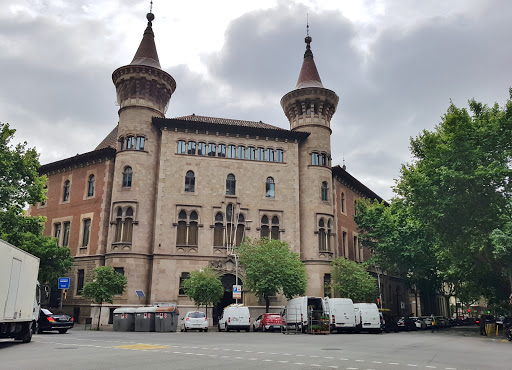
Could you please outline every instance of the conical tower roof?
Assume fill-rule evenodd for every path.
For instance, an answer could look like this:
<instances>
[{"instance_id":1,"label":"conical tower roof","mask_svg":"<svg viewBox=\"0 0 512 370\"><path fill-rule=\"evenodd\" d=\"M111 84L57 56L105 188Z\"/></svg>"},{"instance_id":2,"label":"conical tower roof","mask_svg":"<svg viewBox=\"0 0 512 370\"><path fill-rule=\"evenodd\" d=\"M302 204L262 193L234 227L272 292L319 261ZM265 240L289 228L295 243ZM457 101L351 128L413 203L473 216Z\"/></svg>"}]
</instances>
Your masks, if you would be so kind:
<instances>
[{"instance_id":1,"label":"conical tower roof","mask_svg":"<svg viewBox=\"0 0 512 370\"><path fill-rule=\"evenodd\" d=\"M154 20L154 16L151 12L146 15L148 22L147 27L144 32L142 41L141 42L130 65L144 65L153 67L161 69L154 39L154 34L152 28L152 21Z\"/></svg>"},{"instance_id":2,"label":"conical tower roof","mask_svg":"<svg viewBox=\"0 0 512 370\"><path fill-rule=\"evenodd\" d=\"M310 45L312 39L309 35L304 39L307 45L302 66L297 83L295 89L298 89L310 87L324 87L315 64L313 54Z\"/></svg>"}]
</instances>

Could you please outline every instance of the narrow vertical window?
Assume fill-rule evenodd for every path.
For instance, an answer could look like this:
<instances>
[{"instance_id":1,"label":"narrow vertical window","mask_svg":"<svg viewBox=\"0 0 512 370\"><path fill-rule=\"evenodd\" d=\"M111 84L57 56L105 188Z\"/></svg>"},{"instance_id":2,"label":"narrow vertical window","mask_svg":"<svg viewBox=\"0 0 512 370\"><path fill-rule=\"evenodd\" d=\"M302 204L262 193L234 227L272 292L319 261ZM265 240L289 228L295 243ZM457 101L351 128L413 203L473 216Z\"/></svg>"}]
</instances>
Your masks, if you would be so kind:
<instances>
[{"instance_id":1,"label":"narrow vertical window","mask_svg":"<svg viewBox=\"0 0 512 370\"><path fill-rule=\"evenodd\" d=\"M342 236L342 253L345 258L348 258L348 254L347 237L347 232L343 231Z\"/></svg>"},{"instance_id":2,"label":"narrow vertical window","mask_svg":"<svg viewBox=\"0 0 512 370\"><path fill-rule=\"evenodd\" d=\"M272 148L268 148L266 151L266 160L270 162L273 162L274 160L274 150Z\"/></svg>"},{"instance_id":3,"label":"narrow vertical window","mask_svg":"<svg viewBox=\"0 0 512 370\"><path fill-rule=\"evenodd\" d=\"M248 147L247 150L247 159L250 160L255 160L255 148L253 147Z\"/></svg>"},{"instance_id":4,"label":"narrow vertical window","mask_svg":"<svg viewBox=\"0 0 512 370\"><path fill-rule=\"evenodd\" d=\"M125 213L124 225L123 230L123 242L127 242L130 243L132 242L133 226L133 208L129 207L128 207Z\"/></svg>"},{"instance_id":5,"label":"narrow vertical window","mask_svg":"<svg viewBox=\"0 0 512 370\"><path fill-rule=\"evenodd\" d=\"M218 147L218 157L226 157L226 146L223 144L219 144Z\"/></svg>"},{"instance_id":6,"label":"narrow vertical window","mask_svg":"<svg viewBox=\"0 0 512 370\"><path fill-rule=\"evenodd\" d=\"M327 166L327 155L324 153L322 153L321 156L321 166Z\"/></svg>"},{"instance_id":7,"label":"narrow vertical window","mask_svg":"<svg viewBox=\"0 0 512 370\"><path fill-rule=\"evenodd\" d=\"M284 161L284 159L283 150L279 149L277 150L276 151L275 161L277 162L281 162L280 163Z\"/></svg>"},{"instance_id":8,"label":"narrow vertical window","mask_svg":"<svg viewBox=\"0 0 512 370\"><path fill-rule=\"evenodd\" d=\"M186 245L186 238L187 240L186 231L187 215L185 211L183 210L179 213L178 217L177 236L176 245L181 246L182 246Z\"/></svg>"},{"instance_id":9,"label":"narrow vertical window","mask_svg":"<svg viewBox=\"0 0 512 370\"><path fill-rule=\"evenodd\" d=\"M345 213L345 195L342 191L341 196L341 212L344 213Z\"/></svg>"},{"instance_id":10,"label":"narrow vertical window","mask_svg":"<svg viewBox=\"0 0 512 370\"><path fill-rule=\"evenodd\" d=\"M61 226L61 224L60 223L56 223L55 225L54 223L54 236L57 240L57 244L60 245Z\"/></svg>"},{"instance_id":11,"label":"narrow vertical window","mask_svg":"<svg viewBox=\"0 0 512 370\"><path fill-rule=\"evenodd\" d=\"M180 140L178 141L177 152L179 154L185 154L186 152L186 142L182 140Z\"/></svg>"},{"instance_id":12,"label":"narrow vertical window","mask_svg":"<svg viewBox=\"0 0 512 370\"><path fill-rule=\"evenodd\" d=\"M275 196L275 185L274 180L272 177L268 177L266 180L266 197L274 198Z\"/></svg>"},{"instance_id":13,"label":"narrow vertical window","mask_svg":"<svg viewBox=\"0 0 512 370\"><path fill-rule=\"evenodd\" d=\"M127 188L127 187L131 187L132 183L132 168L128 166L124 168L123 175L122 187Z\"/></svg>"},{"instance_id":14,"label":"narrow vertical window","mask_svg":"<svg viewBox=\"0 0 512 370\"><path fill-rule=\"evenodd\" d=\"M46 184L44 187L44 196L47 197L48 191L48 187ZM46 199L45 199L41 201L40 206L43 207L41 206L46 206Z\"/></svg>"},{"instance_id":15,"label":"narrow vertical window","mask_svg":"<svg viewBox=\"0 0 512 370\"><path fill-rule=\"evenodd\" d=\"M245 159L245 147L243 146L238 146L237 151L237 158L240 159Z\"/></svg>"},{"instance_id":16,"label":"narrow vertical window","mask_svg":"<svg viewBox=\"0 0 512 370\"><path fill-rule=\"evenodd\" d=\"M331 242L332 230L331 232L332 223L330 219L327 224L327 233L326 237L327 245L327 251L332 251L331 246Z\"/></svg>"},{"instance_id":17,"label":"narrow vertical window","mask_svg":"<svg viewBox=\"0 0 512 370\"><path fill-rule=\"evenodd\" d=\"M223 246L224 240L224 235L223 230L224 232L223 223L223 216L221 212L219 212L215 215L214 236L214 246Z\"/></svg>"},{"instance_id":18,"label":"narrow vertical window","mask_svg":"<svg viewBox=\"0 0 512 370\"><path fill-rule=\"evenodd\" d=\"M91 220L89 219L84 219L83 222L83 230L82 247L86 247L89 245L90 237Z\"/></svg>"},{"instance_id":19,"label":"narrow vertical window","mask_svg":"<svg viewBox=\"0 0 512 370\"><path fill-rule=\"evenodd\" d=\"M312 163L310 163L314 166L318 166L319 164L319 154L315 152L313 152L312 155Z\"/></svg>"},{"instance_id":20,"label":"narrow vertical window","mask_svg":"<svg viewBox=\"0 0 512 370\"><path fill-rule=\"evenodd\" d=\"M264 159L264 148L257 148L257 160L260 161L264 161L265 157Z\"/></svg>"},{"instance_id":21,"label":"narrow vertical window","mask_svg":"<svg viewBox=\"0 0 512 370\"><path fill-rule=\"evenodd\" d=\"M226 179L226 195L235 195L236 193L236 180L234 175L233 174L229 174Z\"/></svg>"},{"instance_id":22,"label":"narrow vertical window","mask_svg":"<svg viewBox=\"0 0 512 370\"><path fill-rule=\"evenodd\" d=\"M354 236L353 239L353 251L354 261L358 261L358 240L357 236Z\"/></svg>"},{"instance_id":23,"label":"narrow vertical window","mask_svg":"<svg viewBox=\"0 0 512 370\"><path fill-rule=\"evenodd\" d=\"M136 145L136 149L139 150L144 150L145 144L145 137L141 136L138 136L137 138Z\"/></svg>"},{"instance_id":24,"label":"narrow vertical window","mask_svg":"<svg viewBox=\"0 0 512 370\"><path fill-rule=\"evenodd\" d=\"M119 242L121 241L122 231L122 224L123 212L121 208L117 208L116 222L116 226L115 233L114 242Z\"/></svg>"},{"instance_id":25,"label":"narrow vertical window","mask_svg":"<svg viewBox=\"0 0 512 370\"><path fill-rule=\"evenodd\" d=\"M188 237L187 241L189 246L197 246L198 244L198 217L197 212L193 211L190 213L189 220L188 233Z\"/></svg>"},{"instance_id":26,"label":"narrow vertical window","mask_svg":"<svg viewBox=\"0 0 512 370\"><path fill-rule=\"evenodd\" d=\"M195 155L196 153L196 143L194 141L190 141L189 143L188 141L188 154L191 155Z\"/></svg>"},{"instance_id":27,"label":"narrow vertical window","mask_svg":"<svg viewBox=\"0 0 512 370\"><path fill-rule=\"evenodd\" d=\"M63 239L62 246L67 247L69 244L70 226L70 222L64 222L63 237Z\"/></svg>"},{"instance_id":28,"label":"narrow vertical window","mask_svg":"<svg viewBox=\"0 0 512 370\"><path fill-rule=\"evenodd\" d=\"M88 188L87 195L88 197L92 197L94 195L95 185L95 176L91 174L88 179Z\"/></svg>"},{"instance_id":29,"label":"narrow vertical window","mask_svg":"<svg viewBox=\"0 0 512 370\"><path fill-rule=\"evenodd\" d=\"M276 216L273 216L275 217L272 217L271 236L271 239L274 240L280 240L279 220L280 219Z\"/></svg>"},{"instance_id":30,"label":"narrow vertical window","mask_svg":"<svg viewBox=\"0 0 512 370\"><path fill-rule=\"evenodd\" d=\"M228 158L236 158L236 146L234 145L229 145L228 148Z\"/></svg>"},{"instance_id":31,"label":"narrow vertical window","mask_svg":"<svg viewBox=\"0 0 512 370\"><path fill-rule=\"evenodd\" d=\"M327 182L323 181L321 187L321 197L322 201L328 201L328 186Z\"/></svg>"},{"instance_id":32,"label":"narrow vertical window","mask_svg":"<svg viewBox=\"0 0 512 370\"><path fill-rule=\"evenodd\" d=\"M195 192L195 176L193 171L189 171L186 173L185 180L185 192Z\"/></svg>"},{"instance_id":33,"label":"narrow vertical window","mask_svg":"<svg viewBox=\"0 0 512 370\"><path fill-rule=\"evenodd\" d=\"M190 273L188 272L182 272L180 278L180 284L179 291L179 295L185 295L185 292L182 286L184 281L190 278Z\"/></svg>"},{"instance_id":34,"label":"narrow vertical window","mask_svg":"<svg viewBox=\"0 0 512 370\"><path fill-rule=\"evenodd\" d=\"M81 296L84 285L84 269L79 269L77 272L76 294Z\"/></svg>"},{"instance_id":35,"label":"narrow vertical window","mask_svg":"<svg viewBox=\"0 0 512 370\"><path fill-rule=\"evenodd\" d=\"M331 289L331 274L324 274L324 296L327 297L331 297L332 294Z\"/></svg>"},{"instance_id":36,"label":"narrow vertical window","mask_svg":"<svg viewBox=\"0 0 512 370\"><path fill-rule=\"evenodd\" d=\"M207 154L206 151L206 143L203 142L199 142L198 145L197 150L197 154L203 156Z\"/></svg>"},{"instance_id":37,"label":"narrow vertical window","mask_svg":"<svg viewBox=\"0 0 512 370\"><path fill-rule=\"evenodd\" d=\"M260 237L263 238L269 238L269 220L267 216L265 214L263 217L262 215L261 222Z\"/></svg>"},{"instance_id":38,"label":"narrow vertical window","mask_svg":"<svg viewBox=\"0 0 512 370\"><path fill-rule=\"evenodd\" d=\"M135 143L135 138L132 136L128 136L127 138L126 145L126 149L134 149Z\"/></svg>"},{"instance_id":39,"label":"narrow vertical window","mask_svg":"<svg viewBox=\"0 0 512 370\"><path fill-rule=\"evenodd\" d=\"M63 200L64 202L69 201L70 191L70 181L68 180L66 180L64 184L63 193Z\"/></svg>"},{"instance_id":40,"label":"narrow vertical window","mask_svg":"<svg viewBox=\"0 0 512 370\"><path fill-rule=\"evenodd\" d=\"M214 143L209 143L208 146L208 156L216 157L216 144Z\"/></svg>"},{"instance_id":41,"label":"narrow vertical window","mask_svg":"<svg viewBox=\"0 0 512 370\"><path fill-rule=\"evenodd\" d=\"M240 246L240 245L243 241L245 233L245 218L243 214L239 214L238 220L238 224L236 230L236 246Z\"/></svg>"},{"instance_id":42,"label":"narrow vertical window","mask_svg":"<svg viewBox=\"0 0 512 370\"><path fill-rule=\"evenodd\" d=\"M124 144L125 142L124 137L122 137L119 139L120 145L120 149L121 151L124 150Z\"/></svg>"},{"instance_id":43,"label":"narrow vertical window","mask_svg":"<svg viewBox=\"0 0 512 370\"><path fill-rule=\"evenodd\" d=\"M319 229L318 233L319 237L319 250L322 251L326 251L326 236L325 223L323 218L319 220L319 224L318 225Z\"/></svg>"}]
</instances>

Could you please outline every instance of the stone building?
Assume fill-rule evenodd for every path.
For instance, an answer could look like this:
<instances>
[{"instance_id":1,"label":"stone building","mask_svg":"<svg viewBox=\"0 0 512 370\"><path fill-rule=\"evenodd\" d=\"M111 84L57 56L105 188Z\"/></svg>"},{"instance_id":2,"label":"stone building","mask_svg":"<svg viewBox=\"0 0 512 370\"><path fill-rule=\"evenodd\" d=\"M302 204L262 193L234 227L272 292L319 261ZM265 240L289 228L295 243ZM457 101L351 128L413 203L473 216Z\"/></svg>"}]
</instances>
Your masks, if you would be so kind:
<instances>
[{"instance_id":1,"label":"stone building","mask_svg":"<svg viewBox=\"0 0 512 370\"><path fill-rule=\"evenodd\" d=\"M192 115L170 119L164 116L176 87L175 78L161 69L152 30L153 13L148 13L148 24L132 62L115 70L112 76L120 109L118 125L93 151L42 166L40 172L48 176L48 202L31 207L31 214L46 216L45 234L58 237L60 245L69 247L75 260L70 276L72 285L62 306L77 319L90 316L93 305L81 297L82 289L95 266L110 265L128 277L127 291L115 298L114 305L102 308L111 312L115 307L173 301L182 307L194 306L180 289L180 284L191 271L210 266L219 272L226 290L225 298L213 310L214 322L220 309L231 302L231 288L235 281L235 261L228 250L246 237L266 237L286 241L305 263L309 277L307 295L323 296L325 283L330 279L331 261L340 255L361 262L370 255L358 245L356 227L352 218L355 199L362 197L380 198L339 166L331 167L330 124L339 100L335 92L324 87L316 67L311 49L311 37L307 36L303 63L296 86L280 100L291 127L287 130L259 121L245 121ZM252 294L245 294L242 301L257 311L265 308ZM277 296L270 303L276 310L285 304L285 297ZM137 297L135 290L144 291L145 297Z\"/></svg>"}]
</instances>

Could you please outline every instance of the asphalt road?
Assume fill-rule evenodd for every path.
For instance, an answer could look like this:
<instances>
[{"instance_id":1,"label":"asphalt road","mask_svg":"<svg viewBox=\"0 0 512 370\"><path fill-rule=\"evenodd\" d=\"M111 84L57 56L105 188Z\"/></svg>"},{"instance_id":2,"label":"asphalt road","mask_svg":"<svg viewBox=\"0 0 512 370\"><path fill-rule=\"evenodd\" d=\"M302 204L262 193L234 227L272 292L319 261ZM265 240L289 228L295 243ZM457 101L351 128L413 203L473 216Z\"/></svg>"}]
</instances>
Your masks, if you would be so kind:
<instances>
[{"instance_id":1,"label":"asphalt road","mask_svg":"<svg viewBox=\"0 0 512 370\"><path fill-rule=\"evenodd\" d=\"M31 343L26 344L0 339L0 369L137 369L338 369L356 370L375 369L439 369L443 370L462 369L512 369L512 343L499 338L483 337L478 336L478 327L447 328L435 334L429 331L374 334L342 334L320 335L268 333L223 332L151 333L129 333L72 329L67 334L49 333L35 335Z\"/></svg>"}]
</instances>

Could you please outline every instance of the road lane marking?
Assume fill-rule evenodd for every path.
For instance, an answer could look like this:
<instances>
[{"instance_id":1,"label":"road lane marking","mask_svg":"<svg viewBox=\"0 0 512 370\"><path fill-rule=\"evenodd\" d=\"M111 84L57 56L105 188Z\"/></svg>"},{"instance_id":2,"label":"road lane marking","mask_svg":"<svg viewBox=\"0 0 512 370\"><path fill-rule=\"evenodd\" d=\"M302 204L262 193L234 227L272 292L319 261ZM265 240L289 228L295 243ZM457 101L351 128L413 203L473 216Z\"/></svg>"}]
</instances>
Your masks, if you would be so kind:
<instances>
[{"instance_id":1,"label":"road lane marking","mask_svg":"<svg viewBox=\"0 0 512 370\"><path fill-rule=\"evenodd\" d=\"M398 365L401 363L397 363L393 362L394 363L388 363L391 365Z\"/></svg>"},{"instance_id":2,"label":"road lane marking","mask_svg":"<svg viewBox=\"0 0 512 370\"><path fill-rule=\"evenodd\" d=\"M358 362L363 362L366 360L362 360L358 359L354 361Z\"/></svg>"},{"instance_id":3,"label":"road lane marking","mask_svg":"<svg viewBox=\"0 0 512 370\"><path fill-rule=\"evenodd\" d=\"M277 362L281 363L287 363L290 361L286 361L281 360Z\"/></svg>"},{"instance_id":4,"label":"road lane marking","mask_svg":"<svg viewBox=\"0 0 512 370\"><path fill-rule=\"evenodd\" d=\"M314 367L320 367L323 365L316 364L312 364L309 366Z\"/></svg>"},{"instance_id":5,"label":"road lane marking","mask_svg":"<svg viewBox=\"0 0 512 370\"><path fill-rule=\"evenodd\" d=\"M372 363L379 364L383 363L382 362L378 361L372 361Z\"/></svg>"},{"instance_id":6,"label":"road lane marking","mask_svg":"<svg viewBox=\"0 0 512 370\"><path fill-rule=\"evenodd\" d=\"M250 358L247 360L252 360L253 361L258 359L256 358Z\"/></svg>"},{"instance_id":7,"label":"road lane marking","mask_svg":"<svg viewBox=\"0 0 512 370\"><path fill-rule=\"evenodd\" d=\"M417 367L419 365L413 364L407 364L407 366L413 367Z\"/></svg>"},{"instance_id":8,"label":"road lane marking","mask_svg":"<svg viewBox=\"0 0 512 370\"><path fill-rule=\"evenodd\" d=\"M265 359L262 361L267 362L273 362L273 360L269 359Z\"/></svg>"},{"instance_id":9,"label":"road lane marking","mask_svg":"<svg viewBox=\"0 0 512 370\"><path fill-rule=\"evenodd\" d=\"M154 345L148 344L139 343L130 345L113 346L113 348L124 348L138 350L158 349L165 348L169 348L169 346Z\"/></svg>"},{"instance_id":10,"label":"road lane marking","mask_svg":"<svg viewBox=\"0 0 512 370\"><path fill-rule=\"evenodd\" d=\"M306 364L301 362L298 362L294 363L294 365L302 365Z\"/></svg>"},{"instance_id":11,"label":"road lane marking","mask_svg":"<svg viewBox=\"0 0 512 370\"><path fill-rule=\"evenodd\" d=\"M425 366L428 368L432 368L434 369L437 367L435 366L427 366L429 365Z\"/></svg>"}]
</instances>

